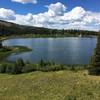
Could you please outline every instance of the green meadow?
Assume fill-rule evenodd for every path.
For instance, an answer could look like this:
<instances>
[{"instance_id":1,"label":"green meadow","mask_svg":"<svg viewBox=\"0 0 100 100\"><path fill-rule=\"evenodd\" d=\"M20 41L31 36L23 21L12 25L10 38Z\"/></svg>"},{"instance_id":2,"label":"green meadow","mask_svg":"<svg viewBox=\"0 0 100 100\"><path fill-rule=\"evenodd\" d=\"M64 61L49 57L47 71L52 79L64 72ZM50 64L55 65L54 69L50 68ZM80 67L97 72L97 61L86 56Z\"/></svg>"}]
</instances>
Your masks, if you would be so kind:
<instances>
[{"instance_id":1,"label":"green meadow","mask_svg":"<svg viewBox=\"0 0 100 100\"><path fill-rule=\"evenodd\" d=\"M62 70L64 71L48 72L38 72L40 71L28 73L15 75L1 74L0 75L0 100L99 100L100 98L100 77L96 76L92 76L88 75L88 74L87 70L80 71L74 72L75 71Z\"/></svg>"}]
</instances>

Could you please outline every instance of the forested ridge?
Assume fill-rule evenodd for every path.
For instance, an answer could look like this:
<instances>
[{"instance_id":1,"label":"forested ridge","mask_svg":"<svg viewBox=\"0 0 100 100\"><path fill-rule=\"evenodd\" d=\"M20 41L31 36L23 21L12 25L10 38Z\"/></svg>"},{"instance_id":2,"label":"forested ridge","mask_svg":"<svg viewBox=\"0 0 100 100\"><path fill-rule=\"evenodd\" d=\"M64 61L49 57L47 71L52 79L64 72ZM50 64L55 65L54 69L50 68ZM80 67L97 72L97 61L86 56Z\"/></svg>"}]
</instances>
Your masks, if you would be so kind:
<instances>
[{"instance_id":1,"label":"forested ridge","mask_svg":"<svg viewBox=\"0 0 100 100\"><path fill-rule=\"evenodd\" d=\"M80 34L84 36L91 35L97 35L98 33L99 32L92 31L82 30L70 29L66 30L62 29L63 30L55 29L51 29L40 27L34 27L30 26L20 25L13 23L0 20L0 36L3 36L16 35L31 34L36 34L43 35L47 34L45 35L66 35L64 36L71 35L76 35L74 36L80 35Z\"/></svg>"}]
</instances>

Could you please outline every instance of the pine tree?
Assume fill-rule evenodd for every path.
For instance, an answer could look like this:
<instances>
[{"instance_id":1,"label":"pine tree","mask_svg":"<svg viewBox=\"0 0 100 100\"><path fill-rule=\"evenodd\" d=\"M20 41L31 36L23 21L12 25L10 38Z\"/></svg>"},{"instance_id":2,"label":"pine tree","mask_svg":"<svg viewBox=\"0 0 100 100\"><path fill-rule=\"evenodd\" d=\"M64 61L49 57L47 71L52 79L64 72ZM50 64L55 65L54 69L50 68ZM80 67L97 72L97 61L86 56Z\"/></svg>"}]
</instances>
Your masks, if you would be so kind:
<instances>
[{"instance_id":1,"label":"pine tree","mask_svg":"<svg viewBox=\"0 0 100 100\"><path fill-rule=\"evenodd\" d=\"M2 41L0 39L0 48L2 48Z\"/></svg>"},{"instance_id":2,"label":"pine tree","mask_svg":"<svg viewBox=\"0 0 100 100\"><path fill-rule=\"evenodd\" d=\"M94 55L91 62L92 67L93 68L89 70L90 75L91 74L100 75L100 36L98 36L97 41L97 43Z\"/></svg>"}]
</instances>

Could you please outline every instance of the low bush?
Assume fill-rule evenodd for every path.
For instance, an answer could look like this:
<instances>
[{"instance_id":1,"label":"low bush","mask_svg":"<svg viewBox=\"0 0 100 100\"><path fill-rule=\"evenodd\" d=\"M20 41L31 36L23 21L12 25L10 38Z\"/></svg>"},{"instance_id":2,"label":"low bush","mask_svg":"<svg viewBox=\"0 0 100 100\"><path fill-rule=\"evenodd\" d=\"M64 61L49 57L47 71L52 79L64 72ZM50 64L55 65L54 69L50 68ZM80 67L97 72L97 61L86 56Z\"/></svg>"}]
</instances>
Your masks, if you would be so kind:
<instances>
[{"instance_id":1,"label":"low bush","mask_svg":"<svg viewBox=\"0 0 100 100\"><path fill-rule=\"evenodd\" d=\"M7 64L1 64L0 67L0 73L5 73L6 71Z\"/></svg>"},{"instance_id":2,"label":"low bush","mask_svg":"<svg viewBox=\"0 0 100 100\"><path fill-rule=\"evenodd\" d=\"M52 63L54 62L46 62L42 60L37 64L23 63L25 62L21 59L19 59L14 63L13 63L7 64L9 63L5 64L1 64L0 67L0 73L16 74L26 73L34 71L40 71L47 72L52 71L67 70L76 71L81 70L87 67L80 65L81 66L75 65L68 65L67 67L67 65Z\"/></svg>"},{"instance_id":3,"label":"low bush","mask_svg":"<svg viewBox=\"0 0 100 100\"><path fill-rule=\"evenodd\" d=\"M29 72L36 71L36 66L29 64L28 64L22 68L22 73L28 73Z\"/></svg>"},{"instance_id":4,"label":"low bush","mask_svg":"<svg viewBox=\"0 0 100 100\"><path fill-rule=\"evenodd\" d=\"M69 95L65 97L64 100L77 100L76 97L77 96Z\"/></svg>"}]
</instances>

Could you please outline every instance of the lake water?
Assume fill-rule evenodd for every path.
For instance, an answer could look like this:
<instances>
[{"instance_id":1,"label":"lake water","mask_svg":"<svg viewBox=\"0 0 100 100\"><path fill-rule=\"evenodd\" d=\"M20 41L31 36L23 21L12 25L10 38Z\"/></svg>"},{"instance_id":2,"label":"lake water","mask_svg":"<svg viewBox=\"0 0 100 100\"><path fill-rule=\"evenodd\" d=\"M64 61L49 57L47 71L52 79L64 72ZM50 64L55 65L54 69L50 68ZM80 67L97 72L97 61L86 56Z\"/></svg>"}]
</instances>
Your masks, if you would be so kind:
<instances>
[{"instance_id":1,"label":"lake water","mask_svg":"<svg viewBox=\"0 0 100 100\"><path fill-rule=\"evenodd\" d=\"M32 63L36 63L40 61L42 59L46 61L51 61L62 64L88 64L91 57L94 51L94 49L96 46L96 38L88 38L72 37L68 37L66 38L33 38L17 39L11 39L3 41L3 45L10 46L17 46L15 45L22 46L26 46L32 49L32 51L23 53L16 54L12 54L8 57L7 58L8 61L15 61L20 58L21 58L25 61L28 61Z\"/></svg>"}]
</instances>

